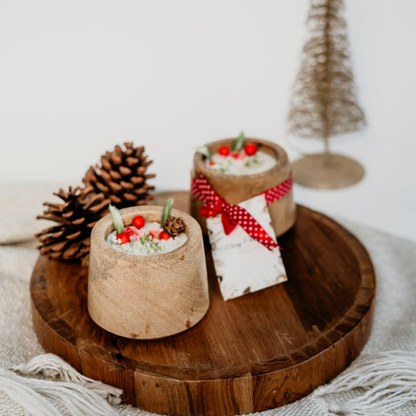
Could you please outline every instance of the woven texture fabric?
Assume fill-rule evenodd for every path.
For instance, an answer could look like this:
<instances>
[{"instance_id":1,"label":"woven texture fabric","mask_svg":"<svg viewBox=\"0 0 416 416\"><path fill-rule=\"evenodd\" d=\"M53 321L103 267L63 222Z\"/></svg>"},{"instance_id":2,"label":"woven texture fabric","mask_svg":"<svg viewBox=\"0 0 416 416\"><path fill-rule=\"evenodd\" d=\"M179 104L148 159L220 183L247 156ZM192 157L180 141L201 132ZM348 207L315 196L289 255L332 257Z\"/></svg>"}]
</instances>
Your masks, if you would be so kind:
<instances>
[{"instance_id":1,"label":"woven texture fabric","mask_svg":"<svg viewBox=\"0 0 416 416\"><path fill-rule=\"evenodd\" d=\"M0 366L7 367L23 363L44 352L38 343L32 326L30 309L29 286L30 277L37 257L36 242L31 236L45 226L34 219L36 214L42 211L41 205L57 187L47 186L23 186L13 187L1 185L0 190L2 197L0 215ZM362 241L371 255L377 273L377 299L374 324L372 334L364 352L371 353L401 349L399 350L416 351L416 243L370 229L364 226L338 219ZM290 405L257 414L263 416L324 416L328 414L310 396ZM24 415L22 409L11 403L5 394L0 391L0 415ZM389 414L393 415L410 416L416 415L416 401ZM121 416L146 415L150 413L126 406L117 407ZM339 402L363 393L358 391L343 393L333 395Z\"/></svg>"}]
</instances>

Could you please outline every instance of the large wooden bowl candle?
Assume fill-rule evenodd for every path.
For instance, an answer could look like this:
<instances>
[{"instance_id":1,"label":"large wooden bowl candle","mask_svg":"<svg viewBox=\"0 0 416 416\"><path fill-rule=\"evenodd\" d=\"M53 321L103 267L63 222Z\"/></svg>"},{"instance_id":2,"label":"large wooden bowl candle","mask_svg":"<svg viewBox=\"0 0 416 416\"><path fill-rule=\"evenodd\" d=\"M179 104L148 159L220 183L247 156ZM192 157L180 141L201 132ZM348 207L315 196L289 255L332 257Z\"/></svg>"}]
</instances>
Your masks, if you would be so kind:
<instances>
[{"instance_id":1,"label":"large wooden bowl candle","mask_svg":"<svg viewBox=\"0 0 416 416\"><path fill-rule=\"evenodd\" d=\"M269 169L260 173L239 175L222 173L206 165L206 157L199 152L195 153L192 175L195 178L199 178L201 174L204 175L215 192L225 200L228 204L237 204L254 197L281 184L289 178L291 174L291 169L286 152L283 148L271 142L264 140L251 138L247 138L246 141L257 145L258 150L272 156L276 160L276 164ZM293 192L291 189L284 197L270 204L268 207L271 217L273 227L277 237L289 230L294 225L296 218L296 210L293 198ZM191 215L198 221L202 228L204 234L206 234L206 218L200 215L200 208L205 204L191 194ZM218 153L218 150L224 146L231 147L235 139L225 139L220 141L212 142L207 145L212 154Z\"/></svg>"},{"instance_id":2,"label":"large wooden bowl candle","mask_svg":"<svg viewBox=\"0 0 416 416\"><path fill-rule=\"evenodd\" d=\"M185 220L187 240L183 245L171 252L151 255L133 255L115 250L106 241L107 236L114 230L113 218L109 215L100 220L95 226L92 232L88 284L88 309L91 317L99 326L116 335L136 339L157 339L181 332L197 324L205 315L209 306L207 275L203 242L201 230L197 222L189 214L173 209L171 214ZM161 222L162 207L154 206L144 206L124 209L120 211L126 224L130 223L135 216L140 215L148 221Z\"/></svg>"}]
</instances>

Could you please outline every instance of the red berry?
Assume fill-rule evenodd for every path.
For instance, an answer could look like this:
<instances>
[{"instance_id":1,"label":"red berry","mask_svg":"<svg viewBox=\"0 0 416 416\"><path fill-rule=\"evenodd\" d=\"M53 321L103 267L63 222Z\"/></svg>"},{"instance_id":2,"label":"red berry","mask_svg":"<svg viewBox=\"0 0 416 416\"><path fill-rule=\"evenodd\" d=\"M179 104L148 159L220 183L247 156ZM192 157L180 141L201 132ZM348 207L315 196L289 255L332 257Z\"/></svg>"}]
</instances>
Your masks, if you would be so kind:
<instances>
[{"instance_id":1,"label":"red berry","mask_svg":"<svg viewBox=\"0 0 416 416\"><path fill-rule=\"evenodd\" d=\"M134 230L127 226L126 228L125 226L125 230L124 232L128 234L130 237L136 235L136 232Z\"/></svg>"},{"instance_id":2,"label":"red berry","mask_svg":"<svg viewBox=\"0 0 416 416\"><path fill-rule=\"evenodd\" d=\"M123 232L116 235L116 238L121 241L120 244L122 245L130 242L130 238L128 234L125 232Z\"/></svg>"},{"instance_id":3,"label":"red berry","mask_svg":"<svg viewBox=\"0 0 416 416\"><path fill-rule=\"evenodd\" d=\"M247 156L251 156L255 154L256 154L257 150L257 146L256 145L251 143L247 143L244 148L245 152Z\"/></svg>"},{"instance_id":4,"label":"red berry","mask_svg":"<svg viewBox=\"0 0 416 416\"><path fill-rule=\"evenodd\" d=\"M132 221L132 225L136 227L137 229L141 229L145 224L145 220L141 215L134 217Z\"/></svg>"},{"instance_id":5,"label":"red berry","mask_svg":"<svg viewBox=\"0 0 416 416\"><path fill-rule=\"evenodd\" d=\"M158 238L158 234L157 231L151 231L153 230L149 231L149 235L154 239L157 239Z\"/></svg>"},{"instance_id":6,"label":"red berry","mask_svg":"<svg viewBox=\"0 0 416 416\"><path fill-rule=\"evenodd\" d=\"M164 231L161 231L159 235L159 239L162 240L168 240L170 239L170 235Z\"/></svg>"},{"instance_id":7,"label":"red berry","mask_svg":"<svg viewBox=\"0 0 416 416\"><path fill-rule=\"evenodd\" d=\"M231 155L234 159L238 159L240 157L240 153L238 152L232 152Z\"/></svg>"},{"instance_id":8,"label":"red berry","mask_svg":"<svg viewBox=\"0 0 416 416\"><path fill-rule=\"evenodd\" d=\"M223 156L228 156L230 154L230 150L228 146L223 146L219 149L218 153Z\"/></svg>"},{"instance_id":9,"label":"red berry","mask_svg":"<svg viewBox=\"0 0 416 416\"><path fill-rule=\"evenodd\" d=\"M214 166L217 164L215 162L211 162L210 161L209 166Z\"/></svg>"}]
</instances>

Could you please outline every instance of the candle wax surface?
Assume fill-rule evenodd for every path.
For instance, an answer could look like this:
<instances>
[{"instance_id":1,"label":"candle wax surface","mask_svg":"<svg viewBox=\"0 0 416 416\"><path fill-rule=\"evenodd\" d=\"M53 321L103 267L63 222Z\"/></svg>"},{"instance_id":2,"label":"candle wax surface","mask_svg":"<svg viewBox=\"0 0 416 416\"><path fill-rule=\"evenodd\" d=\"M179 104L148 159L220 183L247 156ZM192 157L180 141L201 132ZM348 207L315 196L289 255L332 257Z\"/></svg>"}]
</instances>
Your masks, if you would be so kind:
<instances>
[{"instance_id":1,"label":"candle wax surface","mask_svg":"<svg viewBox=\"0 0 416 416\"><path fill-rule=\"evenodd\" d=\"M116 237L116 232L114 231L108 235L106 240L109 245L114 249L128 254L142 256L164 254L175 250L184 244L188 239L187 235L183 233L175 237L172 237L167 240L160 240L151 236L152 232L157 238L162 230L160 223L154 222L146 222L146 224L139 230L132 226L129 227L137 234L130 238L130 243L120 245Z\"/></svg>"},{"instance_id":2,"label":"candle wax surface","mask_svg":"<svg viewBox=\"0 0 416 416\"><path fill-rule=\"evenodd\" d=\"M264 172L274 167L277 163L275 158L267 153L258 150L254 156L247 156L241 151L237 158L231 155L227 156L224 156L217 153L213 154L211 163L207 158L205 162L207 167L224 174L239 175L249 175Z\"/></svg>"}]
</instances>

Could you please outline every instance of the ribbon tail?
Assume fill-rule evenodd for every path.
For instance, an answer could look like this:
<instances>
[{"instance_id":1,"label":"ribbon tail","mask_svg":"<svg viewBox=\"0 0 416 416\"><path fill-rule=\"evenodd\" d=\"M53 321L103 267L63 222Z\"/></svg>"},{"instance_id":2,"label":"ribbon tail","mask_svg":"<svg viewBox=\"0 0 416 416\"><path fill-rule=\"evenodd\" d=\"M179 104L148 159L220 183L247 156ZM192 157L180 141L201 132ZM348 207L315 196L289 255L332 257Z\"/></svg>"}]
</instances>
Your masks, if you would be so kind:
<instances>
[{"instance_id":1,"label":"ribbon tail","mask_svg":"<svg viewBox=\"0 0 416 416\"><path fill-rule=\"evenodd\" d=\"M219 214L220 213L222 209L221 205L217 204L217 205L210 203L208 203L200 208L200 214L205 217L213 217Z\"/></svg>"},{"instance_id":2,"label":"ribbon tail","mask_svg":"<svg viewBox=\"0 0 416 416\"><path fill-rule=\"evenodd\" d=\"M230 222L234 225L240 225L249 236L264 246L269 250L271 250L274 248L280 248L276 241L270 237L270 236L262 226L257 221L245 208L236 205L234 206L227 206L224 213L228 215L232 219L228 218ZM224 218L223 223L224 225ZM225 230L225 224L224 227Z\"/></svg>"},{"instance_id":3,"label":"ribbon tail","mask_svg":"<svg viewBox=\"0 0 416 416\"><path fill-rule=\"evenodd\" d=\"M236 225L231 222L229 217L226 213L222 212L221 214L221 218L225 234L228 235L235 229Z\"/></svg>"}]
</instances>

